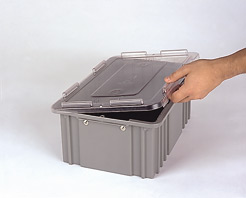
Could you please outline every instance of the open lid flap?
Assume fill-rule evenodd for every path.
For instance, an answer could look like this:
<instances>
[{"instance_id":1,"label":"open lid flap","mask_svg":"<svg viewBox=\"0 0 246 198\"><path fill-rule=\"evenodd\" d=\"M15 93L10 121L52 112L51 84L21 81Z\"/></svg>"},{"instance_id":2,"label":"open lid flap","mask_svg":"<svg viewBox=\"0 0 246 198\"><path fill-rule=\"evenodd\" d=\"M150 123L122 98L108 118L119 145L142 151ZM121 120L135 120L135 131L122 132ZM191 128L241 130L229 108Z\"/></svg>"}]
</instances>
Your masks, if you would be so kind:
<instances>
[{"instance_id":1,"label":"open lid flap","mask_svg":"<svg viewBox=\"0 0 246 198\"><path fill-rule=\"evenodd\" d=\"M165 91L163 93L164 77L169 75L186 63L190 62L198 57L198 53L188 53L187 50L180 50L176 51L163 51L159 54L152 54L150 55L144 52L126 53L122 53L120 57L113 57L105 61L101 62L98 66L93 69L93 73L86 79L80 83L77 83L63 93L63 98L53 105L53 110L58 111L65 111L81 113L119 112L128 111L139 111L156 109L167 104L168 100L166 94L167 91L173 90L173 88L182 82L182 79L177 82L166 87Z\"/></svg>"}]
</instances>

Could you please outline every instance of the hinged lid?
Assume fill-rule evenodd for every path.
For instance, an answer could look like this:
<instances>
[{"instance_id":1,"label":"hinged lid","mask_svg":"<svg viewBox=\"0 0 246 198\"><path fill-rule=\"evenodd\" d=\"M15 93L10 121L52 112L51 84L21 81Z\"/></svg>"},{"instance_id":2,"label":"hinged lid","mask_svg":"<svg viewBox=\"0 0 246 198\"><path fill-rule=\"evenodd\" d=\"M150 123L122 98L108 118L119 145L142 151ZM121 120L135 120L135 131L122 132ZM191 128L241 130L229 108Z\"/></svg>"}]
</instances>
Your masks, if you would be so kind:
<instances>
[{"instance_id":1,"label":"hinged lid","mask_svg":"<svg viewBox=\"0 0 246 198\"><path fill-rule=\"evenodd\" d=\"M66 112L87 113L114 112L134 111L153 110L166 105L168 102L167 94L173 90L184 81L182 79L167 86L165 84L164 77L169 75L185 64L190 62L198 58L198 53L190 53L186 50L163 50L158 54L147 54L147 52L124 52L118 57L113 57L98 64L93 70L93 72L90 76L80 83L76 83L63 93L63 98L56 102L52 107L55 112L68 111Z\"/></svg>"}]
</instances>

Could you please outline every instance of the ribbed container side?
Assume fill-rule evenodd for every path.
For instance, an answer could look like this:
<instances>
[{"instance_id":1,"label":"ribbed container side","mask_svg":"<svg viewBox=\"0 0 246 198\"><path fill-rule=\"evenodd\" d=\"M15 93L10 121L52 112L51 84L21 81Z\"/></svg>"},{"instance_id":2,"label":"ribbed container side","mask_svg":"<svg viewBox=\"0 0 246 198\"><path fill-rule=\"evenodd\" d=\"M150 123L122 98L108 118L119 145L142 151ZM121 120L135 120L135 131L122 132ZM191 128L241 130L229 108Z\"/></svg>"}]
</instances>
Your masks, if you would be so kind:
<instances>
[{"instance_id":1,"label":"ribbed container side","mask_svg":"<svg viewBox=\"0 0 246 198\"><path fill-rule=\"evenodd\" d=\"M61 115L61 130L62 138L63 158L64 162L71 164L77 164L83 167L91 168L126 175L132 175L139 176L143 178L154 178L155 174L158 174L164 162L176 143L182 131L190 116L190 102L188 103L178 104L174 104L170 112L165 116L160 124L155 127L140 127L131 122L131 125L127 126L124 131L120 130L121 124L118 123L117 119L113 119L105 121L100 121L93 119L83 118L83 113L79 116L65 115Z\"/></svg>"}]
</instances>

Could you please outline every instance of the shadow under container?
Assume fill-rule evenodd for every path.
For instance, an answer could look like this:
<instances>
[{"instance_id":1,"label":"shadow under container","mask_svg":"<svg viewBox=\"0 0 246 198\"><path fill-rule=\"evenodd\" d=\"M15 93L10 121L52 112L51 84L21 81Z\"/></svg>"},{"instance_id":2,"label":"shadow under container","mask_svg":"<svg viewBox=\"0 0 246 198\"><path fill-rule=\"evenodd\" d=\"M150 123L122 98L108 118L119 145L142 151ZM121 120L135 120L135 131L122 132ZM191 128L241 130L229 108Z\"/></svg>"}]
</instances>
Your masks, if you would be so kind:
<instances>
[{"instance_id":1,"label":"shadow under container","mask_svg":"<svg viewBox=\"0 0 246 198\"><path fill-rule=\"evenodd\" d=\"M77 164L83 167L106 171L130 176L132 175L139 176L143 178L154 178L155 174L158 174L160 169L172 150L190 116L190 112L191 106L190 102L175 104L168 100L164 93L159 101L161 105L152 106L149 110L147 106L143 107L129 104L129 102L135 101L132 97L128 100L121 98L118 100L128 103L121 106L118 104L109 106L104 108L99 106L94 108L84 100L79 102L76 97L90 80L86 80L76 84L77 91L72 87L65 92L66 97L62 98L52 106L52 110L56 113L60 114L62 139L63 161L72 164ZM180 50L176 51L165 51L165 53L158 55L149 55L145 54L143 57L135 54L130 53L130 59L139 59L175 62L184 64L192 61L198 58L198 54ZM89 79L94 78L92 75ZM83 93L87 93L85 89Z\"/></svg>"}]
</instances>

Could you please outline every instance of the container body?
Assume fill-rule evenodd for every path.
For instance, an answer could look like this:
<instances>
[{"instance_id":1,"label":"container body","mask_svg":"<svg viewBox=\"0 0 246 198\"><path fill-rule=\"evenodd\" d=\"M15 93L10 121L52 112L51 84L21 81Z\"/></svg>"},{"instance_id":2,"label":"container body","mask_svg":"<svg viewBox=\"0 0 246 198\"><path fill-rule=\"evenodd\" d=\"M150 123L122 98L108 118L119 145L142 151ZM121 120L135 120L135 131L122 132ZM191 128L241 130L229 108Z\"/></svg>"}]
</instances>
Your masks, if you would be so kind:
<instances>
[{"instance_id":1,"label":"container body","mask_svg":"<svg viewBox=\"0 0 246 198\"><path fill-rule=\"evenodd\" d=\"M132 119L126 120L105 117L85 114L61 114L62 150L63 148L63 161L72 164L77 164L83 167L106 171L126 175L132 175L139 176L143 178L154 178L155 174L157 174L173 148L190 116L190 102L186 103L180 103L174 104L170 102L165 108L155 112L157 119L153 122Z\"/></svg>"}]
</instances>

